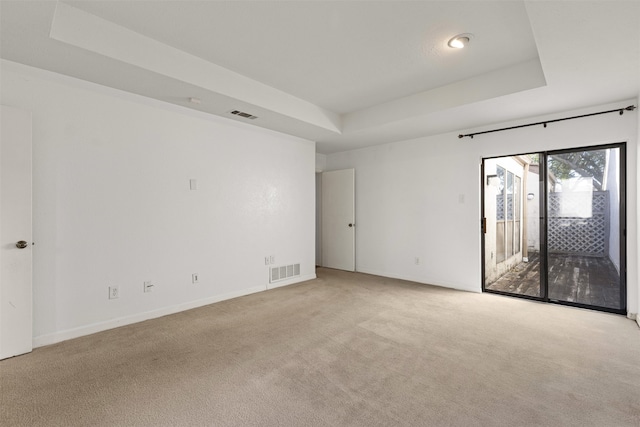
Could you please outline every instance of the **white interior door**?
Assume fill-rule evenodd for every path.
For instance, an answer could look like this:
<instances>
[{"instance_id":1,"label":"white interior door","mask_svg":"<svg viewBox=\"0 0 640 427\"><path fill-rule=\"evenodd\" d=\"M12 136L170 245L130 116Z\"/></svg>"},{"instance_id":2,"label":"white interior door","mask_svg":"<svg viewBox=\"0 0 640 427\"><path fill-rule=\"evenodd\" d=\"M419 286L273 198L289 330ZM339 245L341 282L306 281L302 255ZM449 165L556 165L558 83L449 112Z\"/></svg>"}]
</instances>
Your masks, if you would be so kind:
<instances>
[{"instance_id":1,"label":"white interior door","mask_svg":"<svg viewBox=\"0 0 640 427\"><path fill-rule=\"evenodd\" d=\"M322 177L322 265L326 267L350 271L355 271L355 169L346 169L337 171L323 172Z\"/></svg>"},{"instance_id":2,"label":"white interior door","mask_svg":"<svg viewBox=\"0 0 640 427\"><path fill-rule=\"evenodd\" d=\"M29 352L32 348L32 216L31 148L32 140L31 113L26 111L2 105L0 116L1 120L0 151L0 307L0 359L6 358Z\"/></svg>"}]
</instances>

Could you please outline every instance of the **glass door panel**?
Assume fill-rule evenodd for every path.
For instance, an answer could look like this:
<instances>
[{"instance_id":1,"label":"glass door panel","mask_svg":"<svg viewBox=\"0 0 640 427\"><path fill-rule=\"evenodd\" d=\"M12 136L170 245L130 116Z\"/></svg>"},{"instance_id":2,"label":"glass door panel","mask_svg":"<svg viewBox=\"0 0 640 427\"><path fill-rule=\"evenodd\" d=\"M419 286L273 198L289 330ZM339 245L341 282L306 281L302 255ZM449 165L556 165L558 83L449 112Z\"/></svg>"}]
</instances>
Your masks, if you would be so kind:
<instances>
[{"instance_id":1,"label":"glass door panel","mask_svg":"<svg viewBox=\"0 0 640 427\"><path fill-rule=\"evenodd\" d=\"M501 293L513 294L536 298L540 298L544 295L541 287L540 222L541 173L539 164L540 154L533 154L486 159L483 162L483 192L484 196L483 211L484 273L483 285L485 290Z\"/></svg>"},{"instance_id":2,"label":"glass door panel","mask_svg":"<svg viewBox=\"0 0 640 427\"><path fill-rule=\"evenodd\" d=\"M620 272L623 268L621 221L622 215L621 197L624 193L621 155L622 151L619 146L611 148L571 150L547 154L548 181L547 190L547 235L548 293L551 300L618 310L624 309L624 286Z\"/></svg>"}]
</instances>

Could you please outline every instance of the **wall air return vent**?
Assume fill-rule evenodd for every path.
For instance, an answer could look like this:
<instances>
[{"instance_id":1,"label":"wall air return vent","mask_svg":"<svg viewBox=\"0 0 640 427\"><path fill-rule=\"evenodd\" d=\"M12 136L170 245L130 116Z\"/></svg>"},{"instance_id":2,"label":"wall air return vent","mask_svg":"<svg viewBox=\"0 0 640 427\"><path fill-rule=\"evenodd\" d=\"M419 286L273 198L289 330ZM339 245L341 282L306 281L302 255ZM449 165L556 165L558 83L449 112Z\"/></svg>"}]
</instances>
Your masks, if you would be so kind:
<instances>
[{"instance_id":1,"label":"wall air return vent","mask_svg":"<svg viewBox=\"0 0 640 427\"><path fill-rule=\"evenodd\" d=\"M230 112L231 114L239 116L245 118L253 120L259 118L256 116L252 115L248 113L237 110L234 110Z\"/></svg>"},{"instance_id":2,"label":"wall air return vent","mask_svg":"<svg viewBox=\"0 0 640 427\"><path fill-rule=\"evenodd\" d=\"M270 269L270 283L272 283L283 280L293 277L300 276L300 264L299 264L286 265L288 266L272 267Z\"/></svg>"}]
</instances>

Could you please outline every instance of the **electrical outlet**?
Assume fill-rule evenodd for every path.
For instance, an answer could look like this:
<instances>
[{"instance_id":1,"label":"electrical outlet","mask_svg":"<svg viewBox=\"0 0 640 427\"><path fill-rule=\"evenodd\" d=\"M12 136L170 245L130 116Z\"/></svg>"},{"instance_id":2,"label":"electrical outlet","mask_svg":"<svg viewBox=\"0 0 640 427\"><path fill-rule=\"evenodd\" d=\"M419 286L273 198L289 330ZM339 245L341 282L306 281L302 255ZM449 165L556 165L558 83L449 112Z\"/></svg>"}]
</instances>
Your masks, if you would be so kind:
<instances>
[{"instance_id":1,"label":"electrical outlet","mask_svg":"<svg viewBox=\"0 0 640 427\"><path fill-rule=\"evenodd\" d=\"M154 286L151 281L146 281L145 280L143 289L145 293L151 292Z\"/></svg>"},{"instance_id":2,"label":"electrical outlet","mask_svg":"<svg viewBox=\"0 0 640 427\"><path fill-rule=\"evenodd\" d=\"M270 265L270 260L269 256L265 256L265 265Z\"/></svg>"},{"instance_id":3,"label":"electrical outlet","mask_svg":"<svg viewBox=\"0 0 640 427\"><path fill-rule=\"evenodd\" d=\"M192 276L192 283L195 284L199 283L199 274L197 273L193 273Z\"/></svg>"},{"instance_id":4,"label":"electrical outlet","mask_svg":"<svg viewBox=\"0 0 640 427\"><path fill-rule=\"evenodd\" d=\"M109 299L115 299L119 298L119 290L118 286L110 286L109 289Z\"/></svg>"}]
</instances>

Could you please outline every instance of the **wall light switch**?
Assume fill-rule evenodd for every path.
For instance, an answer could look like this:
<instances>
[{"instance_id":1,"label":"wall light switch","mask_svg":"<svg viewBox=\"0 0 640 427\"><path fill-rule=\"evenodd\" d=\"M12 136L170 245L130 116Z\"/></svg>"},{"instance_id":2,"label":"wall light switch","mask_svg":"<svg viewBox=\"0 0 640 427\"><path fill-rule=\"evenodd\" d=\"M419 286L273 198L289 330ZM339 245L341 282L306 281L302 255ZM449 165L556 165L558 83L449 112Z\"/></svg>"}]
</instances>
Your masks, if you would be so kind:
<instances>
[{"instance_id":1,"label":"wall light switch","mask_svg":"<svg viewBox=\"0 0 640 427\"><path fill-rule=\"evenodd\" d=\"M197 179L190 179L190 190L197 190Z\"/></svg>"},{"instance_id":2,"label":"wall light switch","mask_svg":"<svg viewBox=\"0 0 640 427\"><path fill-rule=\"evenodd\" d=\"M153 285L151 281L145 281L144 284L144 292L146 293L151 292L154 285Z\"/></svg>"}]
</instances>

